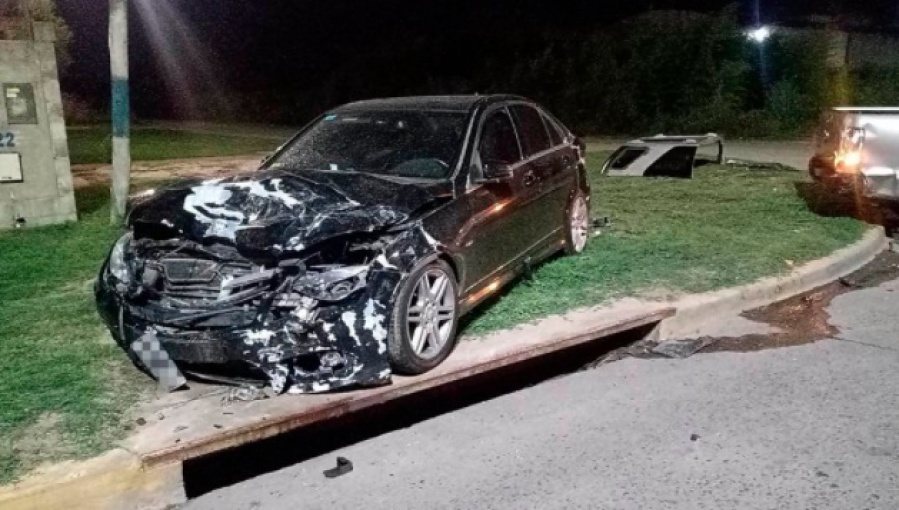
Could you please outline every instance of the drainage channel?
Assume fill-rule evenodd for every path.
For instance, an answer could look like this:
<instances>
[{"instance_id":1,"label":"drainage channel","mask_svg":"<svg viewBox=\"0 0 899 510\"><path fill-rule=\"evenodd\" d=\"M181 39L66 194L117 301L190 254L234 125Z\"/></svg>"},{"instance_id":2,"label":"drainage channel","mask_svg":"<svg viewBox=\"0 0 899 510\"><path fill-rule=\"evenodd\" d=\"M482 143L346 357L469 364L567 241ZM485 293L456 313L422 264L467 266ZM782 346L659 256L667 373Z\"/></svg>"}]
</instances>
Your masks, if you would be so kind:
<instances>
[{"instance_id":1,"label":"drainage channel","mask_svg":"<svg viewBox=\"0 0 899 510\"><path fill-rule=\"evenodd\" d=\"M183 462L183 477L186 495L191 498L305 461L345 447L449 413L539 384L544 381L576 372L615 352L641 341L654 330L654 324L610 336L606 336L583 344L462 380L452 384L409 395L326 422L312 425L260 441Z\"/></svg>"}]
</instances>

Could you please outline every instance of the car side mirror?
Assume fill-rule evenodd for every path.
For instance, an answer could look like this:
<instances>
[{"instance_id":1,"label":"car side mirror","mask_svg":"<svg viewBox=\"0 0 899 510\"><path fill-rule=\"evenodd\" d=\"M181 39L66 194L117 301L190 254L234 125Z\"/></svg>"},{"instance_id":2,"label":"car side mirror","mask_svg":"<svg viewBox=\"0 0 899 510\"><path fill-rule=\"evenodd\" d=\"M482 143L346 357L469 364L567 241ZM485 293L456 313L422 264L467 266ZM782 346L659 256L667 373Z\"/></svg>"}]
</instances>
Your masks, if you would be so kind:
<instances>
[{"instance_id":1,"label":"car side mirror","mask_svg":"<svg viewBox=\"0 0 899 510\"><path fill-rule=\"evenodd\" d=\"M488 162L484 168L484 176L486 180L493 181L501 181L509 179L513 177L513 173L512 166L506 163L498 162Z\"/></svg>"}]
</instances>

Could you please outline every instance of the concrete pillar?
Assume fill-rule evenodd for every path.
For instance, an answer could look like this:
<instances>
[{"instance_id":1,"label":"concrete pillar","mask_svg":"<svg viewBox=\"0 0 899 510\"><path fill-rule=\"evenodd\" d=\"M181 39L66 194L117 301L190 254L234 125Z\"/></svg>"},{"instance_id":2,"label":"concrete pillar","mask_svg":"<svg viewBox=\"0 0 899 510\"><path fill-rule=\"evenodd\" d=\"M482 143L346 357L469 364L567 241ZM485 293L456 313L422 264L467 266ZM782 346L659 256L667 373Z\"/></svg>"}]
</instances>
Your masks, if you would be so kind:
<instances>
[{"instance_id":1,"label":"concrete pillar","mask_svg":"<svg viewBox=\"0 0 899 510\"><path fill-rule=\"evenodd\" d=\"M0 91L9 97L0 97L0 143L0 153L7 158L18 158L21 163L22 180L0 181L0 230L20 226L29 227L77 220L63 107L56 63L55 40L55 29L52 23L38 22L32 24L32 40L0 40ZM34 118L23 120L10 117L9 108L24 97L33 102Z\"/></svg>"},{"instance_id":2,"label":"concrete pillar","mask_svg":"<svg viewBox=\"0 0 899 510\"><path fill-rule=\"evenodd\" d=\"M111 223L120 224L125 218L130 182L131 157L130 152L130 113L128 35L128 12L127 0L110 0L109 41L112 82L112 111L113 143L111 189L112 202L111 213Z\"/></svg>"}]
</instances>

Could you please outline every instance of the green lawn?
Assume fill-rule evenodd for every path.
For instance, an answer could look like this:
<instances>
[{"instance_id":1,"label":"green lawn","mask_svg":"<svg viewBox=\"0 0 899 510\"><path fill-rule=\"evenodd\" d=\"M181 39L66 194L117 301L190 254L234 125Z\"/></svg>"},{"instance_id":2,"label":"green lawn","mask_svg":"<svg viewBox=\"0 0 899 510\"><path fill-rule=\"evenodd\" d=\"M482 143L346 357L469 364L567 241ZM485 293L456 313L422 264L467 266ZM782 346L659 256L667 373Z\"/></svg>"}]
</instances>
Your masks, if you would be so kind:
<instances>
[{"instance_id":1,"label":"green lawn","mask_svg":"<svg viewBox=\"0 0 899 510\"><path fill-rule=\"evenodd\" d=\"M279 142L268 138L253 136L243 136L237 131L233 136L216 134L196 133L188 131L156 129L134 129L132 133L132 160L141 161L203 157L244 155L271 151L277 147ZM111 136L109 127L94 127L68 130L68 138L72 164L98 164L109 163L111 159Z\"/></svg>"},{"instance_id":2,"label":"green lawn","mask_svg":"<svg viewBox=\"0 0 899 510\"><path fill-rule=\"evenodd\" d=\"M609 215L614 224L591 242L587 251L579 257L559 258L537 269L533 283L521 283L478 312L467 333L482 333L613 298L660 289L702 291L750 281L788 270L788 259L796 264L817 258L859 239L865 227L847 218L823 218L811 213L796 193L793 182L802 178L798 172L704 167L692 181L594 177L594 215ZM82 457L100 452L127 432L123 411L153 385L131 365L109 338L95 313L91 282L119 230L109 227L105 186L78 191L81 222L70 225L0 233L0 483L9 481L43 461ZM600 155L589 161L597 169Z\"/></svg>"},{"instance_id":3,"label":"green lawn","mask_svg":"<svg viewBox=\"0 0 899 510\"><path fill-rule=\"evenodd\" d=\"M45 460L63 457L81 457L102 451L122 433L121 412L135 401L143 379L129 364L109 338L97 317L92 298L92 280L119 230L109 227L106 189L96 188L79 191L77 198L82 220L76 224L0 233L0 482L4 482Z\"/></svg>"},{"instance_id":4,"label":"green lawn","mask_svg":"<svg viewBox=\"0 0 899 510\"><path fill-rule=\"evenodd\" d=\"M785 169L751 170L711 165L697 169L694 180L593 177L593 217L610 216L612 225L590 241L584 254L578 257L558 258L535 271L533 282L516 285L494 302L479 311L466 331L471 335L509 327L540 317L558 313L580 306L595 304L617 297L657 291L701 292L744 283L788 271L790 262L797 264L825 256L837 249L860 239L866 227L862 223L846 217L828 218L815 215L797 194L795 183L805 179L799 172ZM590 154L589 167L598 170L606 154Z\"/></svg>"}]
</instances>

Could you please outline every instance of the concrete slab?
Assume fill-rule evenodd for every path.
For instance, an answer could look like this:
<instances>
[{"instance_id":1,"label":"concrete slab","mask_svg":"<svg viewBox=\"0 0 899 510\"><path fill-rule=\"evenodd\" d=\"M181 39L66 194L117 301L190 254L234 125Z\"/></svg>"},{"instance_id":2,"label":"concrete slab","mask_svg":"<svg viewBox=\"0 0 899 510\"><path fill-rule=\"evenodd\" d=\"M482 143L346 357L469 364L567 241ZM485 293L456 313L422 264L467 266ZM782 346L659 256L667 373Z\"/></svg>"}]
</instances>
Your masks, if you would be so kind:
<instances>
[{"instance_id":1,"label":"concrete slab","mask_svg":"<svg viewBox=\"0 0 899 510\"><path fill-rule=\"evenodd\" d=\"M583 309L528 325L479 338L463 338L456 350L446 362L433 371L418 377L395 377L392 386L336 394L293 396L286 395L264 400L223 404L228 388L198 386L191 391L165 396L144 414L146 422L135 435L123 443L122 447L141 458L146 468L178 462L279 434L297 428L340 416L410 394L452 383L461 379L507 366L628 330L658 323L674 314L674 310L665 304L654 304L628 299L607 307Z\"/></svg>"}]
</instances>

